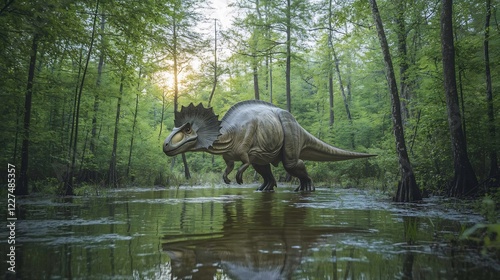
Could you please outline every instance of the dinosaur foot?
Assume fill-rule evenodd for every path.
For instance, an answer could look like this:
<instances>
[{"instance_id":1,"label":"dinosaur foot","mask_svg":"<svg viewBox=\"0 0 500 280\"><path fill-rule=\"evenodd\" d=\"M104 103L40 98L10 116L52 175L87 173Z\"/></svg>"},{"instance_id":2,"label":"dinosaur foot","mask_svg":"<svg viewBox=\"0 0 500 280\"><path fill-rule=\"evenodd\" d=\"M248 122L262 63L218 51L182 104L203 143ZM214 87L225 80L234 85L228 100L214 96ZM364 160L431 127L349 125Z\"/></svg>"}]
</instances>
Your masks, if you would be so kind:
<instances>
[{"instance_id":1,"label":"dinosaur foot","mask_svg":"<svg viewBox=\"0 0 500 280\"><path fill-rule=\"evenodd\" d=\"M293 191L298 192L298 191L305 192L314 192L315 190L315 188L312 183L312 180L308 179L310 180L300 180L300 185Z\"/></svg>"},{"instance_id":2,"label":"dinosaur foot","mask_svg":"<svg viewBox=\"0 0 500 280\"><path fill-rule=\"evenodd\" d=\"M232 181L228 178L227 174L223 174L223 179L226 184L230 184L231 182Z\"/></svg>"},{"instance_id":3,"label":"dinosaur foot","mask_svg":"<svg viewBox=\"0 0 500 280\"><path fill-rule=\"evenodd\" d=\"M274 192L274 187L277 187L277 185L275 181L273 182L264 182L260 187L256 189L256 191L269 192Z\"/></svg>"}]
</instances>

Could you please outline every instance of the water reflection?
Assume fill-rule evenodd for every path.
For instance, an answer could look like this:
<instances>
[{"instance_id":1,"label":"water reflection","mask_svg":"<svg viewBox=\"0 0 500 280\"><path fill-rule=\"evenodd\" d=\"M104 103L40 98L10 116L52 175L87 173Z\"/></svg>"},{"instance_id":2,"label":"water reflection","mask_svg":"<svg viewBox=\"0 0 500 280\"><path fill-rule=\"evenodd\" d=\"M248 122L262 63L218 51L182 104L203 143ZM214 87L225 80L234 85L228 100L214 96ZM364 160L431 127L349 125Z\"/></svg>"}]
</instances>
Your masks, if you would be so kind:
<instances>
[{"instance_id":1,"label":"water reflection","mask_svg":"<svg viewBox=\"0 0 500 280\"><path fill-rule=\"evenodd\" d=\"M213 279L221 270L232 279L290 279L311 249L321 247L327 242L327 238L339 234L370 232L359 228L325 225L307 225L310 209L305 207L295 207L296 203L302 203L308 198L297 194L283 207L279 207L280 203L277 196L272 193L261 193L259 198L254 200L254 205L249 209L243 206L243 199L239 199L234 202L223 204L223 212L224 220L222 229L216 233L173 236L164 236L163 248L171 259L173 275L180 278L207 279Z\"/></svg>"},{"instance_id":2,"label":"water reflection","mask_svg":"<svg viewBox=\"0 0 500 280\"><path fill-rule=\"evenodd\" d=\"M412 206L394 204L362 191L318 188L313 194L299 194L284 190L274 193L254 193L255 186L225 187L190 186L170 189L121 189L99 197L77 197L67 200L58 198L32 197L21 200L16 228L16 260L19 272L16 276L4 275L9 279L253 279L496 279L500 270L499 262L478 252L448 245L449 236L456 236L464 226L463 221L476 222L479 217L442 207L439 199ZM0 251L5 253L7 246L7 227L0 229ZM7 271L7 262L0 262L0 271Z\"/></svg>"}]
</instances>

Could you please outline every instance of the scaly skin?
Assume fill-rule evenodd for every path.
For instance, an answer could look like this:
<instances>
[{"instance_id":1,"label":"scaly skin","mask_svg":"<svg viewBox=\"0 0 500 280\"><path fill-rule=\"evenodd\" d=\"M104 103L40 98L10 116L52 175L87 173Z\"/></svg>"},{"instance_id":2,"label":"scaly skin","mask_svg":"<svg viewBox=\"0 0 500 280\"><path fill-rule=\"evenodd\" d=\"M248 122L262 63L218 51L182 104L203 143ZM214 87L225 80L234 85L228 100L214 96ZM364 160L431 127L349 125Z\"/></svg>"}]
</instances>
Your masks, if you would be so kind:
<instances>
[{"instance_id":1,"label":"scaly skin","mask_svg":"<svg viewBox=\"0 0 500 280\"><path fill-rule=\"evenodd\" d=\"M273 191L277 184L271 170L270 164L277 166L281 161L285 169L289 174L298 178L301 184L294 191L314 191L314 187L305 167L303 160L322 161L336 161L369 157L374 155L347 151L332 146L318 139L302 128L290 113L269 103L258 101L243 101L231 107L219 123L211 109L205 109L201 104L197 106L192 105L182 108L181 112L176 114L176 127L166 139L163 146L164 152L170 156L189 151L204 151L209 153L222 155L226 163L223 179L225 183L230 183L228 176L233 169L235 161L240 161L244 164L238 169L236 176L236 182L241 184L244 171L251 165L263 177L264 183L257 189L261 191ZM205 138L214 139L209 141Z\"/></svg>"}]
</instances>

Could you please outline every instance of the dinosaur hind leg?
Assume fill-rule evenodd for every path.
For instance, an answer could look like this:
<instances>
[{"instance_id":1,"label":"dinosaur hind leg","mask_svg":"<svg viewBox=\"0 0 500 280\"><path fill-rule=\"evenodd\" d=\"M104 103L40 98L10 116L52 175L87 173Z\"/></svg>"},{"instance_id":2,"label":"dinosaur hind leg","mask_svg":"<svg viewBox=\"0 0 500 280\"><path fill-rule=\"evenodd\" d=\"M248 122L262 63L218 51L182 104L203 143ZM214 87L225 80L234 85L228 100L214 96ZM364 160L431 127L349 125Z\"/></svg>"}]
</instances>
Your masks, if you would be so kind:
<instances>
[{"instance_id":1,"label":"dinosaur hind leg","mask_svg":"<svg viewBox=\"0 0 500 280\"><path fill-rule=\"evenodd\" d=\"M276 181L272 173L270 165L271 164L263 165L252 164L256 172L260 174L263 177L264 183L256 190L261 191L267 191L271 192L274 191L274 187L277 187Z\"/></svg>"},{"instance_id":2,"label":"dinosaur hind leg","mask_svg":"<svg viewBox=\"0 0 500 280\"><path fill-rule=\"evenodd\" d=\"M294 162L296 163L292 163L288 162L288 163L283 162L284 164L285 170L291 175L298 178L300 182L299 186L294 190L297 191L311 191L311 192L315 190L314 186L313 186L311 178L309 177L303 161L299 159Z\"/></svg>"},{"instance_id":3,"label":"dinosaur hind leg","mask_svg":"<svg viewBox=\"0 0 500 280\"><path fill-rule=\"evenodd\" d=\"M300 126L290 113L286 111L279 112L279 117L283 128L284 134L282 153L282 160L285 170L291 175L298 178L300 181L300 185L294 191L314 191L314 187L312 181L307 172L303 161L299 159L300 153L302 148L301 143L302 128Z\"/></svg>"}]
</instances>

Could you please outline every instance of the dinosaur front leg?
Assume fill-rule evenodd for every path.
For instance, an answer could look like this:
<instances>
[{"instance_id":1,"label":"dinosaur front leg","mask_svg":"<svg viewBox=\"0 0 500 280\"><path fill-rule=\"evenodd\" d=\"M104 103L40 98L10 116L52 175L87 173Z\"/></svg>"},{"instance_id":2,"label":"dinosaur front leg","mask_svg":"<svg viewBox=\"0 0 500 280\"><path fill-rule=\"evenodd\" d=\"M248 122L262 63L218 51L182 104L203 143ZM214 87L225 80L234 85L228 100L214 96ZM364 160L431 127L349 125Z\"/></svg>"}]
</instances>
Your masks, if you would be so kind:
<instances>
[{"instance_id":1,"label":"dinosaur front leg","mask_svg":"<svg viewBox=\"0 0 500 280\"><path fill-rule=\"evenodd\" d=\"M226 184L230 184L231 181L230 180L228 177L229 173L234 169L234 162L235 161L224 158L226 164L226 168L224 173L223 174L223 179Z\"/></svg>"},{"instance_id":2,"label":"dinosaur front leg","mask_svg":"<svg viewBox=\"0 0 500 280\"><path fill-rule=\"evenodd\" d=\"M250 165L250 163L244 163L238 170L236 176L236 180L238 184L242 184L243 182L242 177L244 172Z\"/></svg>"},{"instance_id":3,"label":"dinosaur front leg","mask_svg":"<svg viewBox=\"0 0 500 280\"><path fill-rule=\"evenodd\" d=\"M276 181L272 173L271 169L270 164L264 165L260 165L254 164L251 166L253 166L257 173L258 173L263 177L264 183L256 190L261 191L267 191L271 192L274 191L274 187L277 187Z\"/></svg>"}]
</instances>

